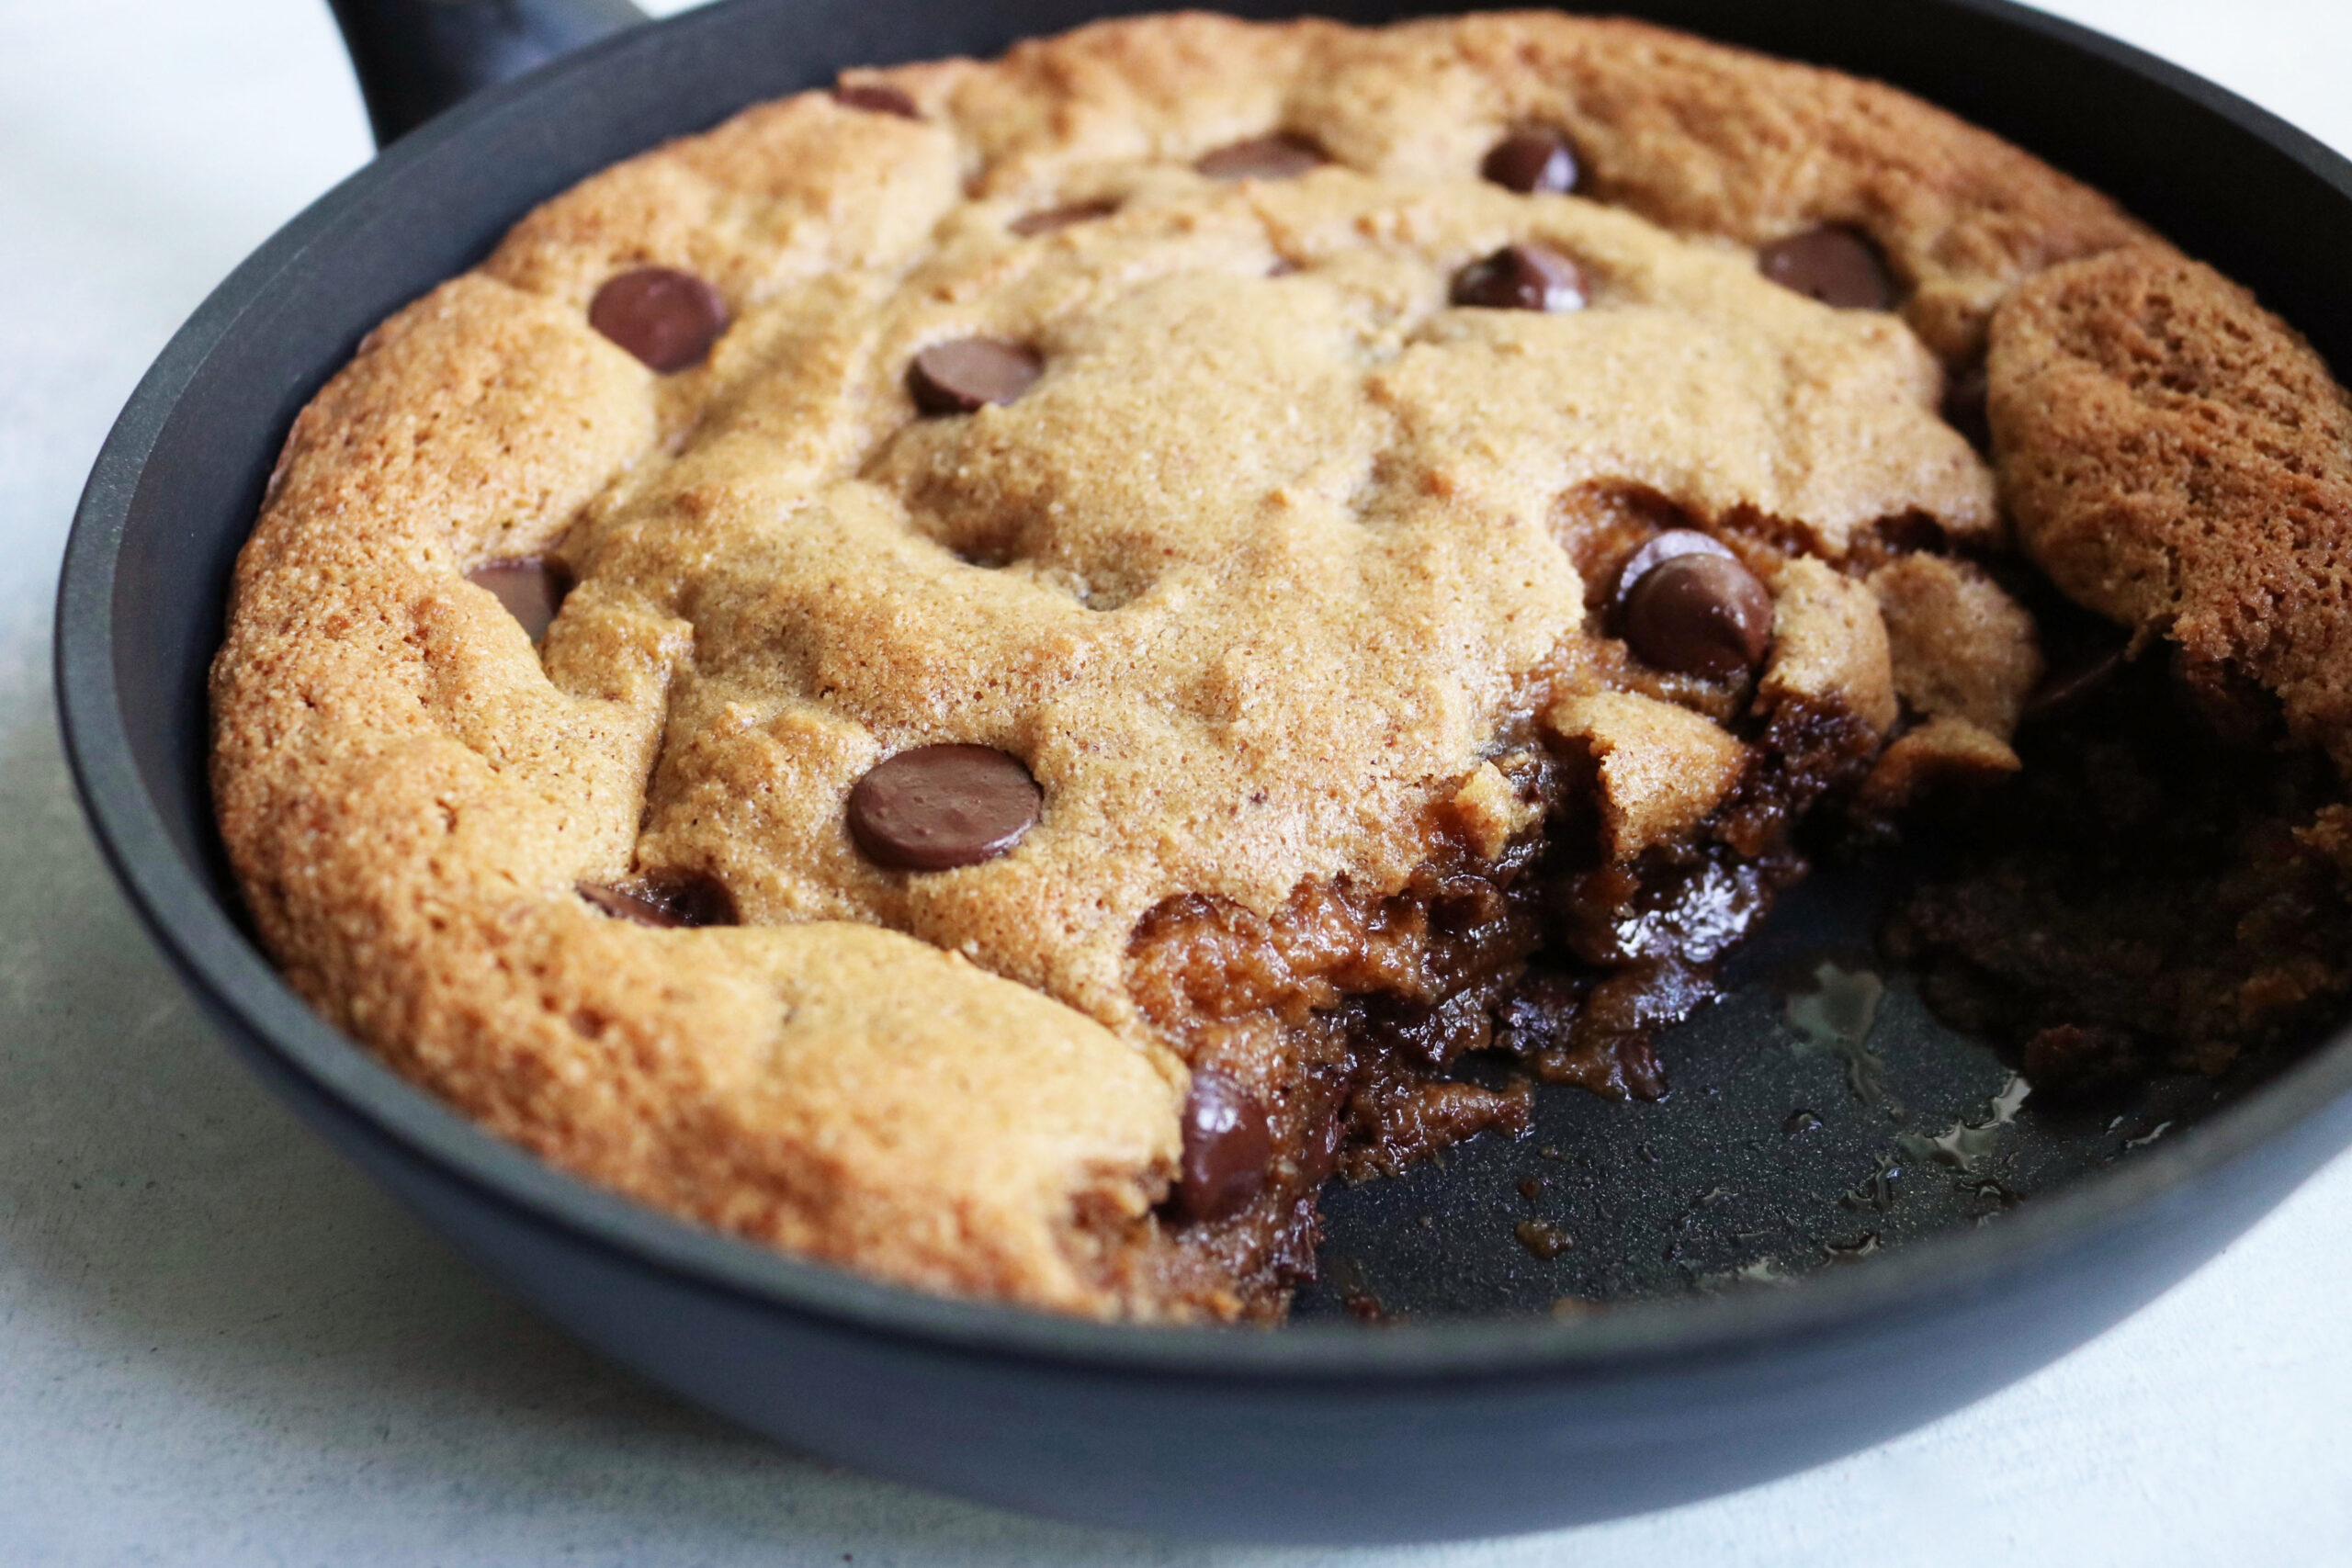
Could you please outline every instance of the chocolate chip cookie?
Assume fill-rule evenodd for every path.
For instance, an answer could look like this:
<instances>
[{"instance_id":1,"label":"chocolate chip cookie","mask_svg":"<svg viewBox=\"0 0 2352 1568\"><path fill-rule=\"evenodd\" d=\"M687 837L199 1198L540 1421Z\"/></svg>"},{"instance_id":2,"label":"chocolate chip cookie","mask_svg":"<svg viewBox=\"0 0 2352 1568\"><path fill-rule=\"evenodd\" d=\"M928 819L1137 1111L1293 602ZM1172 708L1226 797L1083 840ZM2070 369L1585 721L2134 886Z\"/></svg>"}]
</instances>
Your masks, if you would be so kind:
<instances>
[{"instance_id":1,"label":"chocolate chip cookie","mask_svg":"<svg viewBox=\"0 0 2352 1568\"><path fill-rule=\"evenodd\" d=\"M1007 54L858 73L615 166L526 216L488 260L389 320L298 419L241 564L212 690L220 824L263 939L304 997L404 1073L486 1126L586 1178L709 1226L924 1289L1138 1319L1276 1315L1313 1265L1316 1190L1526 1120L1533 1081L1654 1097L1667 1081L1650 1036L1708 999L1713 965L1804 868L1810 823L1865 833L2007 775L2046 661L2013 536L2066 594L2184 655L2215 704L2283 705L2295 740L2348 761L2336 592L2352 457L2344 395L2291 333L2095 194L1984 132L1888 88L1634 24L1529 12L1358 28L1167 15L1100 24ZM2256 583L2202 530L2216 514L2267 538Z\"/></svg>"}]
</instances>

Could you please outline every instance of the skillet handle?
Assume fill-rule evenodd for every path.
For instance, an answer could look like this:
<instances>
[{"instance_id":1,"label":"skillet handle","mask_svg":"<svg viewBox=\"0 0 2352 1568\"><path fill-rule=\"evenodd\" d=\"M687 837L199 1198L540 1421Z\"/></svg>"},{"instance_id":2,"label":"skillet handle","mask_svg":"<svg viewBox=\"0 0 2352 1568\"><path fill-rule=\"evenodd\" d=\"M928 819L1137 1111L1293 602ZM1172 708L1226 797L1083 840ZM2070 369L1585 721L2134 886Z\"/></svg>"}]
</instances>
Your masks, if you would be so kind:
<instances>
[{"instance_id":1,"label":"skillet handle","mask_svg":"<svg viewBox=\"0 0 2352 1568\"><path fill-rule=\"evenodd\" d=\"M629 0L329 0L359 82L376 141L382 147L477 90L508 79L584 43L648 19Z\"/></svg>"}]
</instances>

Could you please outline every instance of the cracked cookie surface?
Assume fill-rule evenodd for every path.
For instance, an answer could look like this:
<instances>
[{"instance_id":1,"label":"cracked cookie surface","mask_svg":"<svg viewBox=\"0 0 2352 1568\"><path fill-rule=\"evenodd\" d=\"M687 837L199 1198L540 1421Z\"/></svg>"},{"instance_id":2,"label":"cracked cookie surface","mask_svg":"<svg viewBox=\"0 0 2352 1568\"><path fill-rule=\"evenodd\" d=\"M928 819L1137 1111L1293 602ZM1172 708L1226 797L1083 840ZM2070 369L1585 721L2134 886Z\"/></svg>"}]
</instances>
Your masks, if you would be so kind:
<instances>
[{"instance_id":1,"label":"cracked cookie surface","mask_svg":"<svg viewBox=\"0 0 2352 1568\"><path fill-rule=\"evenodd\" d=\"M1252 1303L1219 1280L1277 1268L1266 1236L1181 1267L1167 1260L1204 1077L1242 1099L1287 1175L1261 1202L1295 1202L1330 1095L1305 1077L1331 1007L1364 996L1445 1011L1525 955L1452 977L1379 901L1523 855L1579 790L1608 863L1698 842L1770 852L1800 739L1888 807L1941 773L1998 772L2038 663L2030 621L1984 573L1939 551L2002 544L1993 474L1939 409L2004 295L2056 261L2155 243L2107 202L1987 135L1891 90L1632 25L1529 14L1357 28L1179 16L1103 24L986 62L911 65L770 105L604 173L527 217L487 262L394 317L300 418L244 557L213 691L220 822L264 938L306 998L437 1094L568 1168L707 1224L923 1287L1101 1314L1230 1314ZM1652 667L1613 635L1609 596L1626 558L1666 527L1705 534L1771 601L1770 654L1725 677ZM1035 784L1036 807L967 856L890 863L854 829L853 793L884 761L943 744L986 749ZM1765 276L1756 247L1828 229L1860 235L1899 293L1899 311L1831 309ZM1192 950L1290 965L1228 1015L1170 987L1143 933L1182 928ZM538 645L468 572L545 557L571 585ZM1523 191L1482 172L1531 126L1573 149L1574 189L1550 150ZM1426 1114L1460 1132L1508 1116L1456 1094Z\"/></svg>"}]
</instances>

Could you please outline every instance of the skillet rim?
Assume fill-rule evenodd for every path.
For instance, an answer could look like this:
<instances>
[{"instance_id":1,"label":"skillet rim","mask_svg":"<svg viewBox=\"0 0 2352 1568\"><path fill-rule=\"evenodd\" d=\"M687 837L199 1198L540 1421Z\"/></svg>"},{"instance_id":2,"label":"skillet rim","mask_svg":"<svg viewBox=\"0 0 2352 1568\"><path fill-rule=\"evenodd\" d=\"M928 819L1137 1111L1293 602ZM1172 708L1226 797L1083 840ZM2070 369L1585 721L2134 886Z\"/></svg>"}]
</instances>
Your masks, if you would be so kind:
<instances>
[{"instance_id":1,"label":"skillet rim","mask_svg":"<svg viewBox=\"0 0 2352 1568\"><path fill-rule=\"evenodd\" d=\"M2148 1218L2162 1198L2194 1191L2352 1094L2352 1025L2340 1030L2286 1070L2174 1138L2027 1203L1992 1226L1926 1236L1859 1268L1817 1270L1778 1288L1632 1302L1577 1319L1472 1318L1414 1321L1374 1333L1348 1323L1295 1323L1276 1333L1110 1324L927 1294L705 1230L586 1183L486 1133L397 1076L319 1018L288 988L172 840L135 762L115 678L116 571L131 507L150 457L193 380L290 266L382 202L405 171L514 117L539 118L537 100L774 0L724 0L599 40L469 101L401 141L311 204L242 263L169 341L109 431L76 510L59 582L54 671L62 732L75 784L107 863L175 970L231 1037L469 1194L646 1268L839 1330L1089 1372L1325 1386L1548 1376L1598 1382L1634 1377L1657 1363L1733 1361L1991 1292L2055 1254ZM2222 118L2297 164L2352 204L2352 162L2240 96L2115 39L2004 0L1916 0L2091 55Z\"/></svg>"}]
</instances>

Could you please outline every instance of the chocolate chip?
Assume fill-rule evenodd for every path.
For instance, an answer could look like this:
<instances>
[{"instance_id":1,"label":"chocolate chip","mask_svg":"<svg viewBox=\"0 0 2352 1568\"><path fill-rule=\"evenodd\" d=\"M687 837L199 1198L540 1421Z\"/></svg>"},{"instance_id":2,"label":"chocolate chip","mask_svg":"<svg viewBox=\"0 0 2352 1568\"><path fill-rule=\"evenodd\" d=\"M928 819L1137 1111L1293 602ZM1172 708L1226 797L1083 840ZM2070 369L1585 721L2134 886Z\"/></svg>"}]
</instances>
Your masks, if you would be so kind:
<instances>
[{"instance_id":1,"label":"chocolate chip","mask_svg":"<svg viewBox=\"0 0 2352 1568\"><path fill-rule=\"evenodd\" d=\"M985 405L1011 404L1040 377L1043 363L1034 351L1020 344L998 339L973 337L936 344L917 354L909 369L907 385L922 411L934 415L970 412Z\"/></svg>"},{"instance_id":2,"label":"chocolate chip","mask_svg":"<svg viewBox=\"0 0 2352 1568\"><path fill-rule=\"evenodd\" d=\"M871 769L852 790L847 804L848 827L860 850L878 863L901 870L935 871L979 863L1009 852L1039 817L1043 793L1019 760L994 749L967 743L924 746L897 754Z\"/></svg>"},{"instance_id":3,"label":"chocolate chip","mask_svg":"<svg viewBox=\"0 0 2352 1568\"><path fill-rule=\"evenodd\" d=\"M1843 309L1892 310L1897 299L1896 286L1882 253L1867 236L1849 227L1834 225L1817 228L1767 245L1758 252L1759 269L1768 279L1828 306Z\"/></svg>"},{"instance_id":4,"label":"chocolate chip","mask_svg":"<svg viewBox=\"0 0 2352 1568\"><path fill-rule=\"evenodd\" d=\"M910 96L899 88L878 83L844 83L833 88L833 98L845 107L911 119L922 119L921 111Z\"/></svg>"},{"instance_id":5,"label":"chocolate chip","mask_svg":"<svg viewBox=\"0 0 2352 1568\"><path fill-rule=\"evenodd\" d=\"M1227 181L1287 179L1303 175L1326 162L1321 151L1307 140L1286 132L1238 141L1212 151L1196 161L1194 167L1199 174L1216 180Z\"/></svg>"},{"instance_id":6,"label":"chocolate chip","mask_svg":"<svg viewBox=\"0 0 2352 1568\"><path fill-rule=\"evenodd\" d=\"M1734 559L1733 551L1711 536L1694 529L1672 528L1655 535L1625 558L1619 569L1611 595L1611 614L1621 614L1634 585L1655 567L1678 556L1701 552Z\"/></svg>"},{"instance_id":7,"label":"chocolate chip","mask_svg":"<svg viewBox=\"0 0 2352 1568\"><path fill-rule=\"evenodd\" d=\"M1712 549L1688 548L1655 560L1634 575L1630 562L1616 615L1619 633L1641 659L1663 669L1723 680L1758 665L1770 645L1774 615L1772 602L1763 584L1726 550L1715 545Z\"/></svg>"},{"instance_id":8,"label":"chocolate chip","mask_svg":"<svg viewBox=\"0 0 2352 1568\"><path fill-rule=\"evenodd\" d=\"M1194 1071L1182 1119L1182 1153L1174 1204L1182 1217L1193 1223L1227 1218L1247 1205L1263 1189L1273 1149L1267 1114L1257 1100L1228 1076L1210 1067Z\"/></svg>"},{"instance_id":9,"label":"chocolate chip","mask_svg":"<svg viewBox=\"0 0 2352 1568\"><path fill-rule=\"evenodd\" d=\"M1032 237L1099 220L1116 211L1119 204L1110 199L1064 205L1030 213L1015 220L1008 225L1009 231L1020 237Z\"/></svg>"},{"instance_id":10,"label":"chocolate chip","mask_svg":"<svg viewBox=\"0 0 2352 1568\"><path fill-rule=\"evenodd\" d=\"M1988 409L1989 378L1985 366L1980 360L1952 375L1947 384L1940 407L1942 420L1963 436L1981 455L1991 456L1992 445Z\"/></svg>"},{"instance_id":11,"label":"chocolate chip","mask_svg":"<svg viewBox=\"0 0 2352 1568\"><path fill-rule=\"evenodd\" d=\"M1565 136L1553 130L1531 130L1515 132L1498 144L1485 158L1481 173L1487 181L1521 194L1555 194L1572 192L1578 184L1581 172L1572 145Z\"/></svg>"},{"instance_id":12,"label":"chocolate chip","mask_svg":"<svg viewBox=\"0 0 2352 1568\"><path fill-rule=\"evenodd\" d=\"M535 644L540 641L574 583L569 572L559 564L540 558L491 562L467 574L467 581L493 593Z\"/></svg>"},{"instance_id":13,"label":"chocolate chip","mask_svg":"<svg viewBox=\"0 0 2352 1568\"><path fill-rule=\"evenodd\" d=\"M670 375L702 363L729 322L724 300L711 285L692 274L667 267L649 266L620 274L601 286L588 310L593 328L658 372Z\"/></svg>"},{"instance_id":14,"label":"chocolate chip","mask_svg":"<svg viewBox=\"0 0 2352 1568\"><path fill-rule=\"evenodd\" d=\"M608 915L656 929L737 925L741 919L731 893L714 877L699 874L642 880L622 887L583 882L576 885L578 895Z\"/></svg>"},{"instance_id":15,"label":"chocolate chip","mask_svg":"<svg viewBox=\"0 0 2352 1568\"><path fill-rule=\"evenodd\" d=\"M1455 306L1544 311L1570 311L1582 309L1586 299L1585 282L1579 268L1571 258L1545 245L1529 243L1510 245L1464 268L1454 279L1451 298Z\"/></svg>"}]
</instances>

